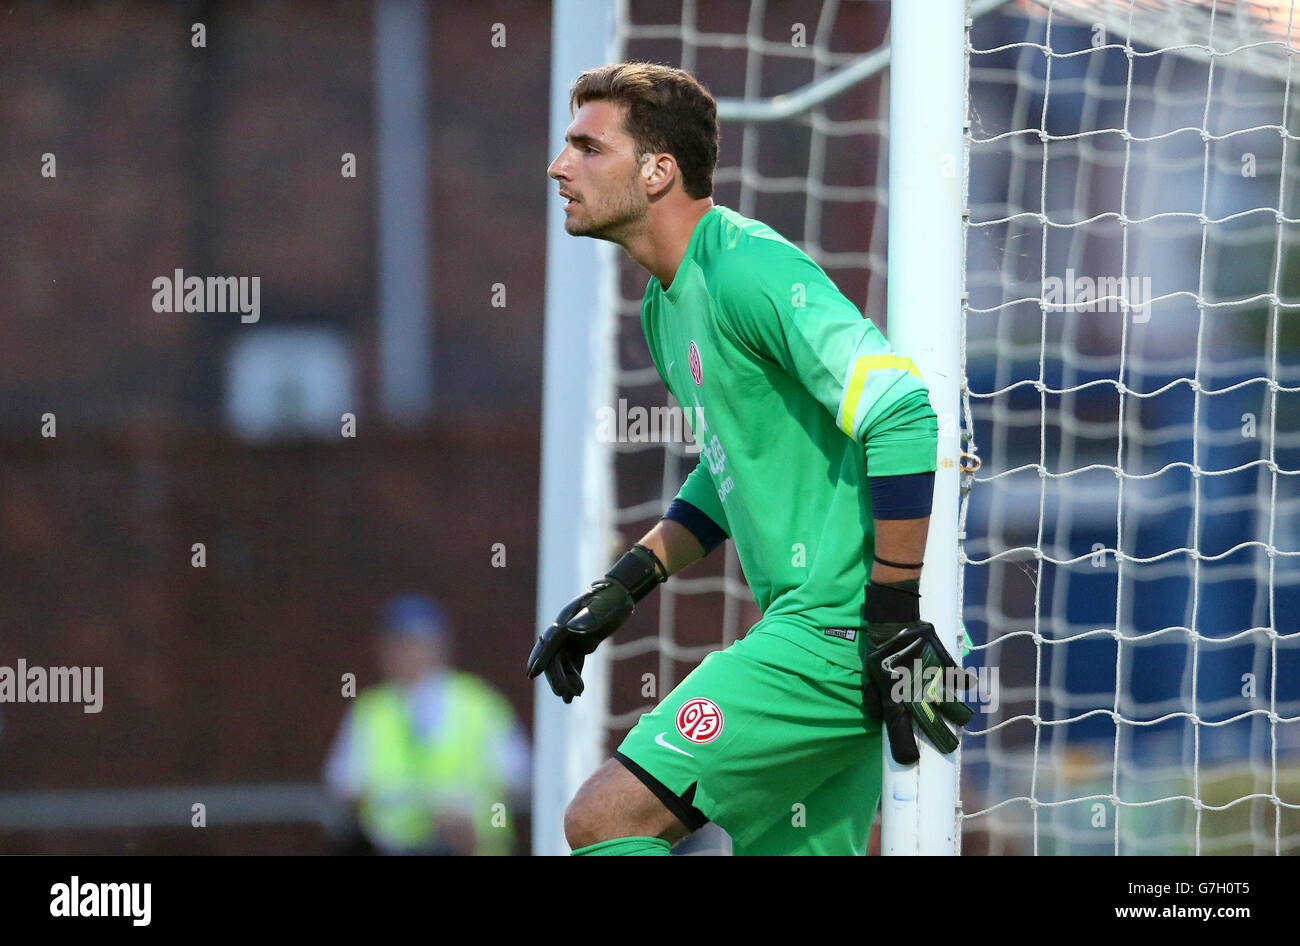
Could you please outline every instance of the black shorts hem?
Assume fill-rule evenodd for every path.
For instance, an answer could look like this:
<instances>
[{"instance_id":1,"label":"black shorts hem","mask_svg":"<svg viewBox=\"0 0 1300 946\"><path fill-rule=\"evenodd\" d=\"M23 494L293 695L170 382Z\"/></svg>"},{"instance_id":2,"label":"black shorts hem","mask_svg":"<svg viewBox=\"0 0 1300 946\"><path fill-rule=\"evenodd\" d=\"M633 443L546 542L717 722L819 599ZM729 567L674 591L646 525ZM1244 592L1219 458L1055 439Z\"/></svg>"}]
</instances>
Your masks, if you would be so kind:
<instances>
[{"instance_id":1,"label":"black shorts hem","mask_svg":"<svg viewBox=\"0 0 1300 946\"><path fill-rule=\"evenodd\" d=\"M653 793L669 811L685 825L693 833L711 820L691 804L695 793L694 783L680 796L674 793L661 782L635 762L617 750L613 756Z\"/></svg>"}]
</instances>

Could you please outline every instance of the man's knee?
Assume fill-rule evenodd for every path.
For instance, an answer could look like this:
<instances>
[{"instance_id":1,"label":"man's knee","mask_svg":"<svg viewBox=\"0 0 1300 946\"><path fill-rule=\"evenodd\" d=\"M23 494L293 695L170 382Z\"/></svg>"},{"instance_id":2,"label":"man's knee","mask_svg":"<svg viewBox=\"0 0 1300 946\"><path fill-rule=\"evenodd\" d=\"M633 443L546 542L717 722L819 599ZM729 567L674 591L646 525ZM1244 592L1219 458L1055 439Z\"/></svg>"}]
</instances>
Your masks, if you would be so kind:
<instances>
[{"instance_id":1,"label":"man's knee","mask_svg":"<svg viewBox=\"0 0 1300 946\"><path fill-rule=\"evenodd\" d=\"M618 776L623 768L614 760L609 760L583 783L565 810L564 819L564 829L567 842L573 850L622 836L614 832L618 830L615 813L620 810Z\"/></svg>"},{"instance_id":2,"label":"man's knee","mask_svg":"<svg viewBox=\"0 0 1300 946\"><path fill-rule=\"evenodd\" d=\"M685 826L632 774L619 761L610 759L583 783L564 813L564 829L567 842L573 850L621 837L659 837L674 843L689 833Z\"/></svg>"},{"instance_id":3,"label":"man's knee","mask_svg":"<svg viewBox=\"0 0 1300 946\"><path fill-rule=\"evenodd\" d=\"M573 851L608 839L600 836L598 810L580 790L564 811L564 829L566 840Z\"/></svg>"}]
</instances>

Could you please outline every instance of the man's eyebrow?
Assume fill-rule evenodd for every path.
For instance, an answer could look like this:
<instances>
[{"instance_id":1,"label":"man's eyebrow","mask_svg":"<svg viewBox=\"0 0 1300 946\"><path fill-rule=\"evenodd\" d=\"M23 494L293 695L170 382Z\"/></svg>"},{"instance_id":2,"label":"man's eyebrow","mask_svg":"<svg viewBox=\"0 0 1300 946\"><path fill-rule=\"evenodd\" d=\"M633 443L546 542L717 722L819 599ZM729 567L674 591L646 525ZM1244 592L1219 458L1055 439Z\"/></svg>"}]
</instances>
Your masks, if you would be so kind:
<instances>
[{"instance_id":1,"label":"man's eyebrow","mask_svg":"<svg viewBox=\"0 0 1300 946\"><path fill-rule=\"evenodd\" d=\"M598 139L590 135L582 133L566 133L565 138L566 142L577 144L594 144L598 145L603 144Z\"/></svg>"}]
</instances>

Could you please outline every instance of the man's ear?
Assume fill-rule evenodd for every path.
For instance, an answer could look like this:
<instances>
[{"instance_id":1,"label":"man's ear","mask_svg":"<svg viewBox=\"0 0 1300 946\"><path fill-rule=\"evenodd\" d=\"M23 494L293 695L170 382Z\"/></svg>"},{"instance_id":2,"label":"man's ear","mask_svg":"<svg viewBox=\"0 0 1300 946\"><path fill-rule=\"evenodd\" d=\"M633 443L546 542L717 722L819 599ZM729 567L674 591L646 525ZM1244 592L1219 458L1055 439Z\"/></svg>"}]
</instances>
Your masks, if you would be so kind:
<instances>
[{"instance_id":1,"label":"man's ear","mask_svg":"<svg viewBox=\"0 0 1300 946\"><path fill-rule=\"evenodd\" d=\"M678 168L674 159L671 154L663 153L649 153L642 156L640 166L640 172L643 180L647 186L648 195L652 197L658 196L668 190L678 173Z\"/></svg>"}]
</instances>

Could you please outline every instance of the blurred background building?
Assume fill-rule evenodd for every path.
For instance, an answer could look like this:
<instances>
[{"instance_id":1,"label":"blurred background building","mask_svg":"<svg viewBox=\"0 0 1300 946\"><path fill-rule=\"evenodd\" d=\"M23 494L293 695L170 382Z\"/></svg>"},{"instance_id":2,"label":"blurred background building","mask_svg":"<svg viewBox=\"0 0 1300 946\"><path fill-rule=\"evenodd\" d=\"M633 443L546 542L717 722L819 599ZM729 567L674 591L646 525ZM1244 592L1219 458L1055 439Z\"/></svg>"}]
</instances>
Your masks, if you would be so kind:
<instances>
[{"instance_id":1,"label":"blurred background building","mask_svg":"<svg viewBox=\"0 0 1300 946\"><path fill-rule=\"evenodd\" d=\"M321 766L346 705L344 675L354 674L358 691L379 680L373 616L389 596L413 587L437 596L457 629L457 664L497 686L527 727L533 710L522 666L533 636L550 5L546 3L31 3L10 4L0 25L0 529L0 664L103 666L103 711L47 703L0 707L0 851L15 852L324 853L328 848ZM394 264L406 288L425 282L432 339L411 345L426 371L406 380L407 410L394 409L383 391L393 370L381 318L412 315L381 290L381 267ZM155 312L153 281L180 270L186 275L260 277L260 318L246 323L237 312ZM388 156L397 202L423 188L430 213L423 273L393 245L381 255L380 112L398 119ZM388 42L399 65L424 53L427 136L400 121L419 82L381 74ZM511 811L521 851L528 843L527 812ZM376 8L395 18L380 41ZM412 16L428 41L412 50Z\"/></svg>"}]
</instances>

